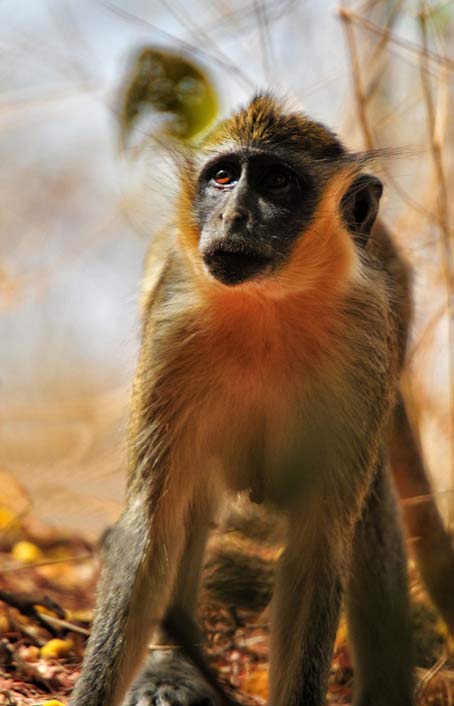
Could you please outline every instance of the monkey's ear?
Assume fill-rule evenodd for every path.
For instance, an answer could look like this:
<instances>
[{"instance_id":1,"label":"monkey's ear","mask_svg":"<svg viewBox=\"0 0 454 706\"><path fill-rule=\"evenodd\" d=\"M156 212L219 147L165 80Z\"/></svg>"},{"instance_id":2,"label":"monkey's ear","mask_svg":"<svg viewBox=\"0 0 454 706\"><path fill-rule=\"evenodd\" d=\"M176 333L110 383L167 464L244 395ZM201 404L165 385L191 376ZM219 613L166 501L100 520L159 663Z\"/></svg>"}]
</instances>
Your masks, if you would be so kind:
<instances>
[{"instance_id":1,"label":"monkey's ear","mask_svg":"<svg viewBox=\"0 0 454 706\"><path fill-rule=\"evenodd\" d=\"M353 233L355 241L361 246L365 246L368 240L370 233L378 212L379 203L383 190L383 186L381 182L377 177L367 174L363 174L354 181L344 195L341 202L341 209L342 215L348 227Z\"/></svg>"}]
</instances>

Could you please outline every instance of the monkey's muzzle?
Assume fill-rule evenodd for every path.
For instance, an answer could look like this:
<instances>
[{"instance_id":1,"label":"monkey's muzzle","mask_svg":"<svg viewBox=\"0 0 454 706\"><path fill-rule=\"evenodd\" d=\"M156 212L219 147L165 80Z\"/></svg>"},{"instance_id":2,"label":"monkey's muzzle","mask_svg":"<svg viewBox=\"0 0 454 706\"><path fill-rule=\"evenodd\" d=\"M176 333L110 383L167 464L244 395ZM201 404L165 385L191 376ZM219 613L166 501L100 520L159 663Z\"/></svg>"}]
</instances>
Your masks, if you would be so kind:
<instances>
[{"instance_id":1,"label":"monkey's muzzle","mask_svg":"<svg viewBox=\"0 0 454 706\"><path fill-rule=\"evenodd\" d=\"M218 246L203 253L203 261L209 273L215 278L226 285L233 286L251 279L259 275L265 274L271 268L271 258L254 250L242 247L234 248L231 246Z\"/></svg>"}]
</instances>

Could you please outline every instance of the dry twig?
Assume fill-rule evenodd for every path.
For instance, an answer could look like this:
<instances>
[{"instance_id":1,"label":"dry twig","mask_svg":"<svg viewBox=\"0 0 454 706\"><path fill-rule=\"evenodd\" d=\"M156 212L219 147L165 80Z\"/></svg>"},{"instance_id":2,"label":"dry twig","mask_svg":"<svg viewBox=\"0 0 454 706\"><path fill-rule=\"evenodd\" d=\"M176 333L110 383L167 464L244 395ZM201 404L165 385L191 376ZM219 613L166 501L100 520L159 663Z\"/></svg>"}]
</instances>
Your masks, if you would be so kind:
<instances>
[{"instance_id":1,"label":"dry twig","mask_svg":"<svg viewBox=\"0 0 454 706\"><path fill-rule=\"evenodd\" d=\"M422 46L420 53L420 73L427 118L429 133L430 146L437 184L437 200L438 222L441 234L442 262L442 269L446 287L448 307L448 347L449 355L448 378L449 392L450 448L451 489L454 493L454 261L450 239L450 231L447 183L443 161L443 145L439 129L436 128L441 122L437 117L433 99L431 83L427 70L427 64L429 57L427 22L428 13L425 0L420 0L419 20ZM451 493L450 512L450 528L454 528L454 495Z\"/></svg>"}]
</instances>

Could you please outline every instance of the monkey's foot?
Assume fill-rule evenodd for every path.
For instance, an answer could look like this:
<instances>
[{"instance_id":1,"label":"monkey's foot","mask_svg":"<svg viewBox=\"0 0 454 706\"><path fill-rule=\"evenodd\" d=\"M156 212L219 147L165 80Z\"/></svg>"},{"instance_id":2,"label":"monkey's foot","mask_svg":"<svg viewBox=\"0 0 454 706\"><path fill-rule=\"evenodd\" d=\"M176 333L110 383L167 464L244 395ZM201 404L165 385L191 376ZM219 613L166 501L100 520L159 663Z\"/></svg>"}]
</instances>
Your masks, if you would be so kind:
<instances>
[{"instance_id":1,"label":"monkey's foot","mask_svg":"<svg viewBox=\"0 0 454 706\"><path fill-rule=\"evenodd\" d=\"M170 653L162 651L155 651L149 657L147 663L124 702L123 706L217 706L218 701L210 687L203 679L192 665L187 662L177 651Z\"/></svg>"}]
</instances>

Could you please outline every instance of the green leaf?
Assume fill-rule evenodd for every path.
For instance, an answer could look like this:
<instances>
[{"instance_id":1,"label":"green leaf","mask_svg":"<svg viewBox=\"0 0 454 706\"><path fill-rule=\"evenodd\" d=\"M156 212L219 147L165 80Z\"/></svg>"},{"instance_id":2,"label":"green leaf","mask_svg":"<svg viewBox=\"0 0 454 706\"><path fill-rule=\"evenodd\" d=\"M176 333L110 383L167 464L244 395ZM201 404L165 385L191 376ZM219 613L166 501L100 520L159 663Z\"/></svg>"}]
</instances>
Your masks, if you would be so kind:
<instances>
[{"instance_id":1,"label":"green leaf","mask_svg":"<svg viewBox=\"0 0 454 706\"><path fill-rule=\"evenodd\" d=\"M184 141L190 140L209 125L218 113L218 99L211 81L203 70L185 57L175 52L148 47L142 49L135 58L123 82L120 117L120 125L122 144L126 144L138 122L148 115L155 114L160 117L158 132Z\"/></svg>"}]
</instances>

